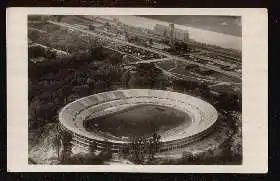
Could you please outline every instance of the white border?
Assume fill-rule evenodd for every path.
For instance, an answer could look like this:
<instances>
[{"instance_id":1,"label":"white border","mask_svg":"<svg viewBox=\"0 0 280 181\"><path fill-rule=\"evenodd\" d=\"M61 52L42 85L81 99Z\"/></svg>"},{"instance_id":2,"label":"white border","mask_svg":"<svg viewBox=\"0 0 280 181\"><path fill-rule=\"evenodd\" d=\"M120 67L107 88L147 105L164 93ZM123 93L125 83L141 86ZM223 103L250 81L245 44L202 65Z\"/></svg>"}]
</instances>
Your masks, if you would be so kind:
<instances>
[{"instance_id":1,"label":"white border","mask_svg":"<svg viewBox=\"0 0 280 181\"><path fill-rule=\"evenodd\" d=\"M182 8L178 9L144 8L8 8L7 13L7 117L7 165L8 171L15 172L23 171L24 172L86 172L155 172L180 173L266 173L268 168L268 138L267 134L268 130L268 110L267 74L268 70L267 63L268 54L267 33L267 13L266 9L190 9ZM84 15L88 14L97 15L182 15L230 15L242 17L242 25L243 79L242 85L243 93L243 113L242 117L243 131L243 164L238 166L220 165L148 165L143 166L139 165L125 165L117 166L97 165L93 166L85 165L28 165L28 144L27 133L28 123L27 119L28 115L27 97L28 93L27 76L27 14L53 14Z\"/></svg>"}]
</instances>

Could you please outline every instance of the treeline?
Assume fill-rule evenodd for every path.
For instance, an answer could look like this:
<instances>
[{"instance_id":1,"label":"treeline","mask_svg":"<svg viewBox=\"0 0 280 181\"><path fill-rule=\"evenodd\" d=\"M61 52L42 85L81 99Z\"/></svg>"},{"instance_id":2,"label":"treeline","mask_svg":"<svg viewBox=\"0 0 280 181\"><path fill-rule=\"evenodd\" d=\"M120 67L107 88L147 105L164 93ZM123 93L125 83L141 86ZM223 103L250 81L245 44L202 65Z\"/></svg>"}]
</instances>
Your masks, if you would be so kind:
<instances>
[{"instance_id":1,"label":"treeline","mask_svg":"<svg viewBox=\"0 0 280 181\"><path fill-rule=\"evenodd\" d=\"M148 64L138 64L134 73L129 75L131 76L130 77L127 83L128 83L128 88L138 88L157 89L164 89L169 85L168 78L164 75L163 75L162 71L155 67L155 66L156 65L147 63Z\"/></svg>"},{"instance_id":2,"label":"treeline","mask_svg":"<svg viewBox=\"0 0 280 181\"><path fill-rule=\"evenodd\" d=\"M81 55L75 54L77 55L72 55L59 58L48 59L44 61L36 63L34 63L31 61L29 61L29 77L31 80L35 80L39 78L43 78L46 74L54 74L63 69L76 69L85 64L85 63L89 63L92 59L94 57L89 56L86 54L79 54ZM37 52L35 53L31 53L30 51L30 56L33 54L37 54ZM40 55L44 57L44 52Z\"/></svg>"},{"instance_id":3,"label":"treeline","mask_svg":"<svg viewBox=\"0 0 280 181\"><path fill-rule=\"evenodd\" d=\"M219 124L216 129L216 131L222 130L221 126L225 126L228 128L225 131L226 136L223 141L219 144L217 148L213 149L208 149L203 151L198 154L193 154L192 152L188 152L188 151L183 152L182 158L183 159L179 160L178 164L204 164L215 165L220 164L229 165L238 164L242 164L242 144L241 125L241 121L240 117L239 119L235 117L234 112L230 112L221 117L221 115L218 120Z\"/></svg>"},{"instance_id":4,"label":"treeline","mask_svg":"<svg viewBox=\"0 0 280 181\"><path fill-rule=\"evenodd\" d=\"M112 144L108 141L103 148L98 148L96 143L93 141L89 144L88 149L88 153L84 154L74 154L72 150L73 150L73 134L70 132L61 128L59 125L57 125L55 134L52 138L51 145L56 152L57 158L60 164L77 164L81 165L82 164L102 164L106 161L108 161L113 157ZM117 156L127 159L136 164L147 164L151 163L154 159L155 155L159 150L162 145L161 138L156 132L152 136L148 137L140 136L133 138L130 143L126 144L120 151Z\"/></svg>"},{"instance_id":5,"label":"treeline","mask_svg":"<svg viewBox=\"0 0 280 181\"><path fill-rule=\"evenodd\" d=\"M84 36L76 32L69 32L65 29L58 27L60 26L55 26L51 24L41 26L39 25L36 26L41 30L46 31L45 33L39 32L41 31L28 30L28 38L33 41L44 45L50 47L61 50L66 52L73 53L86 52L90 52L92 48L95 48L100 47L101 42L97 40L97 38L96 37Z\"/></svg>"},{"instance_id":6,"label":"treeline","mask_svg":"<svg viewBox=\"0 0 280 181\"><path fill-rule=\"evenodd\" d=\"M206 101L212 104L218 111L221 115L219 117L218 122L222 122L226 124L226 127L229 127L229 132L227 132L227 138L217 149L213 150L208 150L196 155L190 152L184 152L181 160L174 161L174 163L172 161L167 164L241 164L242 160L242 144L241 117L240 117L242 110L242 98L240 93L233 91L224 91L217 94L213 93L209 87L206 83L201 83L193 81L179 80L173 80L173 89L179 92L187 93L191 95L197 96ZM217 154L216 152L222 152Z\"/></svg>"}]
</instances>

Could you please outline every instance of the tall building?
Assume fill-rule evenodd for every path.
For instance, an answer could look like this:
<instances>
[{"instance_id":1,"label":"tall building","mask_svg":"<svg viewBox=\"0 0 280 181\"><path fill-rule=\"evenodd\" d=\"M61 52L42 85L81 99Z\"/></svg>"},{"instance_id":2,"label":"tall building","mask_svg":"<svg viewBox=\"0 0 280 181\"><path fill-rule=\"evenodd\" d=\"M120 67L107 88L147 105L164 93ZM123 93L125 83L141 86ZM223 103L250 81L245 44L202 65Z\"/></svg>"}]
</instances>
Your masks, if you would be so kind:
<instances>
[{"instance_id":1,"label":"tall building","mask_svg":"<svg viewBox=\"0 0 280 181\"><path fill-rule=\"evenodd\" d=\"M187 41L189 41L189 34L190 33L186 32L184 34L184 39L185 43Z\"/></svg>"},{"instance_id":2,"label":"tall building","mask_svg":"<svg viewBox=\"0 0 280 181\"><path fill-rule=\"evenodd\" d=\"M174 24L169 24L169 45L172 46L175 44L175 31Z\"/></svg>"},{"instance_id":3,"label":"tall building","mask_svg":"<svg viewBox=\"0 0 280 181\"><path fill-rule=\"evenodd\" d=\"M184 41L185 42L189 40L189 32L186 30L176 29L175 32L175 39L177 40Z\"/></svg>"},{"instance_id":4,"label":"tall building","mask_svg":"<svg viewBox=\"0 0 280 181\"><path fill-rule=\"evenodd\" d=\"M166 39L168 37L167 33L167 29L168 27L163 25L157 24L154 26L153 34L154 33L157 35L164 36Z\"/></svg>"}]
</instances>

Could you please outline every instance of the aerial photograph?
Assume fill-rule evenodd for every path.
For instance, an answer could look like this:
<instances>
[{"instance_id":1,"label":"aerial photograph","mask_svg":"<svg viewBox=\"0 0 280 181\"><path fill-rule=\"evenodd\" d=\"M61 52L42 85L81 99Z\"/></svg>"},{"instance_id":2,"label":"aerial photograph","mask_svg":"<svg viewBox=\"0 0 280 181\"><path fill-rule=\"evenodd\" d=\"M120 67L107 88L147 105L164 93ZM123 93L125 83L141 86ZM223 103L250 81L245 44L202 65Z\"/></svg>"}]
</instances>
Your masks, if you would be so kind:
<instances>
[{"instance_id":1,"label":"aerial photograph","mask_svg":"<svg viewBox=\"0 0 280 181\"><path fill-rule=\"evenodd\" d=\"M242 25L240 16L194 15L60 15L53 14L39 15L28 15L28 155L28 164L33 165L241 165L243 160L242 127Z\"/></svg>"}]
</instances>

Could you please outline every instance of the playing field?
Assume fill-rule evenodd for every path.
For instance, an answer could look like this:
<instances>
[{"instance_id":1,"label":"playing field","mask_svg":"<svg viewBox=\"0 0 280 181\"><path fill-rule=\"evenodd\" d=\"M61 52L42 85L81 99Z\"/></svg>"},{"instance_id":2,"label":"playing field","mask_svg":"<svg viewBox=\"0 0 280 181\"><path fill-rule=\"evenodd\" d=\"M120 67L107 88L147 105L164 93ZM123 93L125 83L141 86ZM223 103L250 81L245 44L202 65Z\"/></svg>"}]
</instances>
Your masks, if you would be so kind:
<instances>
[{"instance_id":1,"label":"playing field","mask_svg":"<svg viewBox=\"0 0 280 181\"><path fill-rule=\"evenodd\" d=\"M99 117L98 119L90 120L85 121L85 126L88 131L92 131L96 132L109 134L114 136L126 138L131 138L137 136L149 136L156 131L160 133L173 128L187 121L187 127L191 122L190 117L185 113L178 110L162 106L154 105L138 105L117 113L103 117Z\"/></svg>"}]
</instances>

